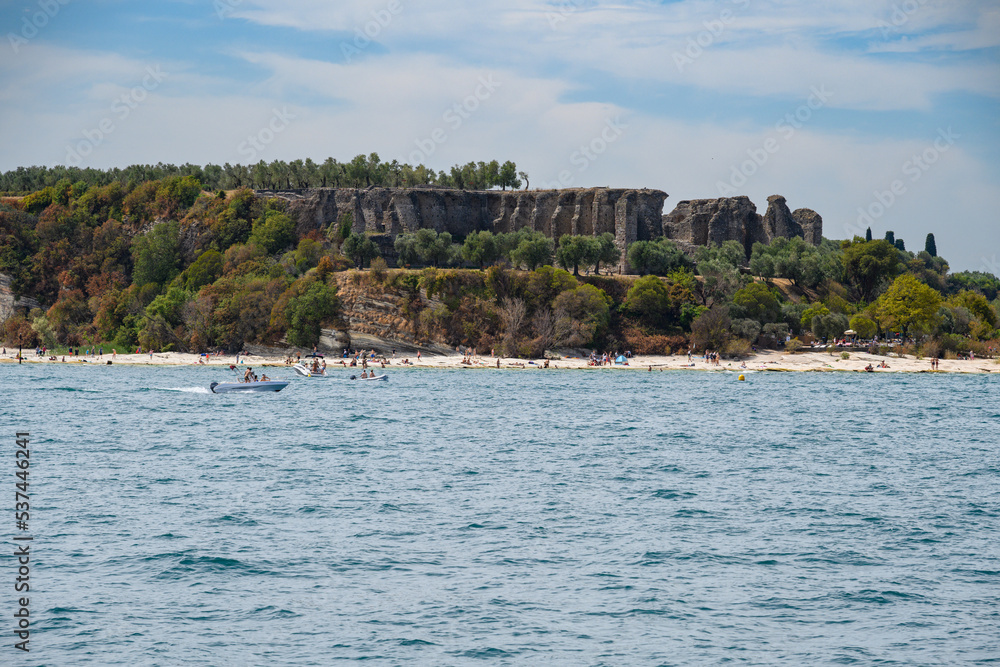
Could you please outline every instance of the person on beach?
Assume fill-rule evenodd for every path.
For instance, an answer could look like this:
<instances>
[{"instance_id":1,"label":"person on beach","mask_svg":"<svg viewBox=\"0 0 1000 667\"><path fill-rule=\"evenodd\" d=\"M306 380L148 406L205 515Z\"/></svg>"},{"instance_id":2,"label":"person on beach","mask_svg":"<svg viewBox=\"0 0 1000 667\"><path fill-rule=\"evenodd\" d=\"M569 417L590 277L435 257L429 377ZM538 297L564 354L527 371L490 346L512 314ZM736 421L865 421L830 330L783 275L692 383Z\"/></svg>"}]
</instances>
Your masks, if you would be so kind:
<instances>
[{"instance_id":1,"label":"person on beach","mask_svg":"<svg viewBox=\"0 0 1000 667\"><path fill-rule=\"evenodd\" d=\"M421 359L421 351L418 350L417 357L418 361L422 360Z\"/></svg>"}]
</instances>

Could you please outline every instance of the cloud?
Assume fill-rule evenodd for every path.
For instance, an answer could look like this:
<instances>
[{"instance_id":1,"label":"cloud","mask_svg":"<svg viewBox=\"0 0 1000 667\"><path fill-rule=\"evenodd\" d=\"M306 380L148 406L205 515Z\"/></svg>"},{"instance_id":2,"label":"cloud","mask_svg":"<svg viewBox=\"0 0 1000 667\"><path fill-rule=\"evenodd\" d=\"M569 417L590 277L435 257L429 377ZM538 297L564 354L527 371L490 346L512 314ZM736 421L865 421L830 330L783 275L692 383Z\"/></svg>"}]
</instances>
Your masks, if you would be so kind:
<instances>
[{"instance_id":1,"label":"cloud","mask_svg":"<svg viewBox=\"0 0 1000 667\"><path fill-rule=\"evenodd\" d=\"M668 209L682 199L720 196L719 186L771 137L781 143L738 189L763 207L769 194L784 194L792 207L810 207L825 217L827 236L845 237L858 212L899 177L905 160L934 140L935 128L953 123L964 137L876 221L914 244L932 230L953 266L978 267L980 247L1000 249L998 233L983 214L1000 204L995 122L986 111L1000 94L995 48L1000 30L996 3L914 0L917 10L894 17L903 0L846 0L832 5L781 0L551 2L485 0L476 4L369 0L338 7L319 0L227 0L233 7L215 41L178 32L172 46L197 38L197 56L160 58L155 46L145 53L74 48L53 33L28 45L21 57L0 59L0 169L60 162L108 117L116 124L85 158L85 166L105 167L158 161L208 163L337 158L378 152L383 159L423 163L437 170L470 161L510 158L530 173L532 186L565 181L570 186L655 187L669 192ZM170 76L123 119L112 113L113 103L142 82L145 69L159 64ZM833 94L790 138L779 133L774 124L786 111L794 113L817 86ZM706 42L692 62L678 68L675 57L693 42ZM941 226L952 221L977 244L961 244ZM292 50L295 32L309 33L309 49ZM290 28L270 42L258 26ZM162 24L138 21L139 31Z\"/></svg>"}]
</instances>

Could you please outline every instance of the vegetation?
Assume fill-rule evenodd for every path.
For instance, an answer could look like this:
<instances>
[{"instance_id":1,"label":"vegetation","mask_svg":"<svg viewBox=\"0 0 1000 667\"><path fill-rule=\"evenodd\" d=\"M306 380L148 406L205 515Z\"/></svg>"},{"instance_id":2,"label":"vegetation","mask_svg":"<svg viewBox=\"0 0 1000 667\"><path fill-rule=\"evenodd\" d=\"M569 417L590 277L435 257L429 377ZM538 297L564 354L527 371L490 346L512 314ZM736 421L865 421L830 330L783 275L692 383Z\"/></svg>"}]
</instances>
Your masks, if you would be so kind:
<instances>
[{"instance_id":1,"label":"vegetation","mask_svg":"<svg viewBox=\"0 0 1000 667\"><path fill-rule=\"evenodd\" d=\"M7 319L0 334L8 345L137 347L180 350L239 349L248 344L316 345L322 327L341 326L345 300L367 290L369 299L399 303L395 321L410 338L529 356L556 347L591 347L657 354L697 347L740 357L755 346L793 349L803 340L840 338L849 327L864 339L893 335L916 339L923 354L988 353L998 345L1000 278L985 272L952 273L929 234L920 253L908 252L896 235L811 245L798 238L754 244L748 257L741 242L699 248L690 256L671 240L640 241L621 249L613 235L566 235L556 240L528 228L505 234L483 230L455 240L449 232L423 229L395 237L367 233L347 214L322 230L300 231L282 199L262 198L244 186L447 184L460 187L515 187L521 177L512 163L465 165L444 176L417 168L383 163L374 155L343 164L279 163L248 168L168 166L105 171L32 168L3 174L2 187L26 195L0 203L0 272L11 276L14 293L36 299L41 307ZM635 276L609 275L620 264L622 251Z\"/></svg>"},{"instance_id":2,"label":"vegetation","mask_svg":"<svg viewBox=\"0 0 1000 667\"><path fill-rule=\"evenodd\" d=\"M192 201L202 189L213 191L247 188L262 189L301 189L317 187L408 187L428 185L474 190L520 188L527 175L512 162L473 162L436 173L423 165L414 166L397 162L383 162L377 153L359 155L349 162L342 163L331 157L320 163L310 160L260 162L250 165L176 165L159 163L155 165L133 165L123 169L115 168L106 170L60 166L48 167L39 166L23 167L0 174L0 193L11 195L28 195L31 200L28 212L36 214L55 201L65 205L68 197L77 189L116 184L131 194L138 191L129 208L156 209L160 198L176 199L179 194L182 205L185 196ZM171 187L184 192L160 193L160 187Z\"/></svg>"}]
</instances>

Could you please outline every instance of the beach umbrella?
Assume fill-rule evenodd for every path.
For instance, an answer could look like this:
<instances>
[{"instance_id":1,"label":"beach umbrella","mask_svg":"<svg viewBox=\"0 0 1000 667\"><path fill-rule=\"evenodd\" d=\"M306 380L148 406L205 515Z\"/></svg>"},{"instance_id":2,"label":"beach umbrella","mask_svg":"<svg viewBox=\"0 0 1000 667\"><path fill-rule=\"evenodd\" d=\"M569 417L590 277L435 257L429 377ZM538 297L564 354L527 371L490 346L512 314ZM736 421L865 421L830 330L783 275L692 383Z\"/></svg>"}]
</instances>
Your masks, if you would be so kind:
<instances>
[{"instance_id":1,"label":"beach umbrella","mask_svg":"<svg viewBox=\"0 0 1000 667\"><path fill-rule=\"evenodd\" d=\"M853 330L850 329L846 331L845 330L844 335L851 336L857 335L857 332Z\"/></svg>"}]
</instances>

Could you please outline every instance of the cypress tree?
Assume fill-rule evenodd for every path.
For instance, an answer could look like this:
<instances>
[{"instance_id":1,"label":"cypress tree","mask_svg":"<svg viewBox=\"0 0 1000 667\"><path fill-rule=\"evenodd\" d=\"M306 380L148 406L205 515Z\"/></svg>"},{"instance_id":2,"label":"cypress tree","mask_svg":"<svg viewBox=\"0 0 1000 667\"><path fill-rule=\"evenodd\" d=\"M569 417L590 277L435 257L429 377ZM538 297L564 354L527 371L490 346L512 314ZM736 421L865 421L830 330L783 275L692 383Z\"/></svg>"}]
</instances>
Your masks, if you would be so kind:
<instances>
[{"instance_id":1,"label":"cypress tree","mask_svg":"<svg viewBox=\"0 0 1000 667\"><path fill-rule=\"evenodd\" d=\"M894 244L897 249L901 251L905 251L905 245L903 240L901 239L895 239L895 240Z\"/></svg>"},{"instance_id":2,"label":"cypress tree","mask_svg":"<svg viewBox=\"0 0 1000 667\"><path fill-rule=\"evenodd\" d=\"M937 257L936 243L933 233L928 233L926 237L925 244L925 251L932 257Z\"/></svg>"},{"instance_id":3,"label":"cypress tree","mask_svg":"<svg viewBox=\"0 0 1000 667\"><path fill-rule=\"evenodd\" d=\"M872 232L870 227L868 227L866 231L866 242L868 242L872 241Z\"/></svg>"},{"instance_id":4,"label":"cypress tree","mask_svg":"<svg viewBox=\"0 0 1000 667\"><path fill-rule=\"evenodd\" d=\"M895 245L895 239L894 232L892 231L887 231L885 236L885 240L889 242L891 244Z\"/></svg>"}]
</instances>

